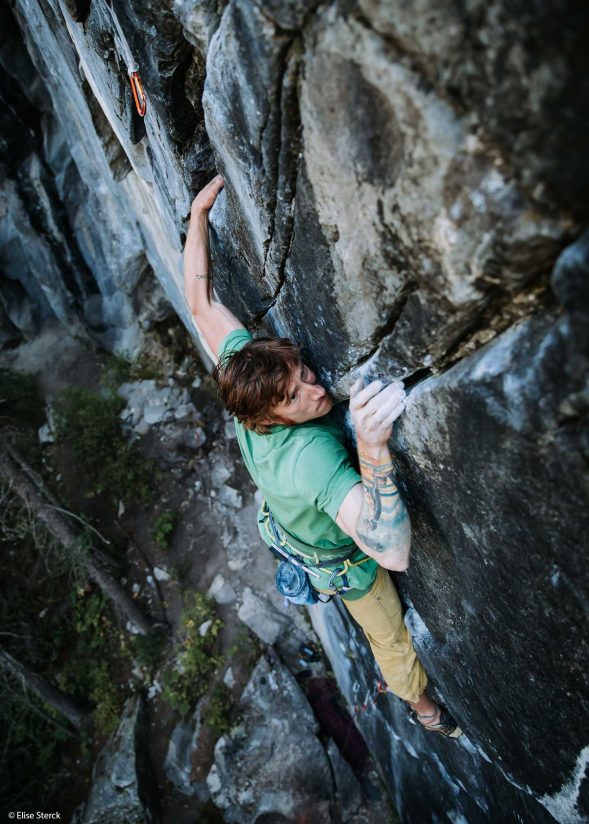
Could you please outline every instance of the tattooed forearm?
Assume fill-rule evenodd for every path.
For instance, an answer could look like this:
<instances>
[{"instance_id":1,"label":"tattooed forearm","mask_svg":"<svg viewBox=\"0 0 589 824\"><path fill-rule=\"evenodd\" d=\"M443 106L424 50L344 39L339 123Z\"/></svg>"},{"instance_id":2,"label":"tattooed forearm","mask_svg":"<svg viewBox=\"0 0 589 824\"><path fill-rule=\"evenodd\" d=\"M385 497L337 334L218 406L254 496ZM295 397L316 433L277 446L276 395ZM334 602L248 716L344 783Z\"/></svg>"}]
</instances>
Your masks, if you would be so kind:
<instances>
[{"instance_id":1,"label":"tattooed forearm","mask_svg":"<svg viewBox=\"0 0 589 824\"><path fill-rule=\"evenodd\" d=\"M363 505L357 526L358 536L370 549L380 553L400 547L403 552L407 551L410 532L409 519L395 481L392 463L387 449L385 454L377 457L360 452L360 464L363 486Z\"/></svg>"}]
</instances>

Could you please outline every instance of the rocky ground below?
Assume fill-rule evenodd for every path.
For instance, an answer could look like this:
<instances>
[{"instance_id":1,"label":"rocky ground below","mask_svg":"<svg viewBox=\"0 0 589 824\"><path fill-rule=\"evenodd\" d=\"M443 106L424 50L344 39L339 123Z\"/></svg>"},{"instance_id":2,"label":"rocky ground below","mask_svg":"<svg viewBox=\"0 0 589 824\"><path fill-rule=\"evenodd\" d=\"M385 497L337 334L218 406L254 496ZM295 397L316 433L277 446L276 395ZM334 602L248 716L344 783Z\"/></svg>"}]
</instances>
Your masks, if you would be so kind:
<instances>
[{"instance_id":1,"label":"rocky ground below","mask_svg":"<svg viewBox=\"0 0 589 824\"><path fill-rule=\"evenodd\" d=\"M395 820L384 786L326 668L317 639L304 609L287 604L273 588L274 564L258 538L256 519L260 498L242 465L233 422L223 412L209 377L195 359L182 355L182 346L169 344L181 331L170 328L139 364L127 369L50 325L37 338L2 354L0 366L35 374L46 405L47 419L38 432L47 479L72 510L88 516L107 540L114 536L126 546L123 584L167 632L150 664L134 659L120 677L131 685L117 729L96 754L89 791L83 775L70 776L78 786L76 822L161 820L162 824L187 824L196 820L237 822L256 821L370 822ZM56 440L53 409L63 391L76 387L104 394L106 385L126 403L119 414L124 433L157 467L153 503L148 506L119 504L112 522L103 496L91 493L83 469ZM207 685L191 694L184 671L193 664L189 648L194 642L213 663L206 675ZM197 593L210 599L209 613L198 612Z\"/></svg>"}]
</instances>

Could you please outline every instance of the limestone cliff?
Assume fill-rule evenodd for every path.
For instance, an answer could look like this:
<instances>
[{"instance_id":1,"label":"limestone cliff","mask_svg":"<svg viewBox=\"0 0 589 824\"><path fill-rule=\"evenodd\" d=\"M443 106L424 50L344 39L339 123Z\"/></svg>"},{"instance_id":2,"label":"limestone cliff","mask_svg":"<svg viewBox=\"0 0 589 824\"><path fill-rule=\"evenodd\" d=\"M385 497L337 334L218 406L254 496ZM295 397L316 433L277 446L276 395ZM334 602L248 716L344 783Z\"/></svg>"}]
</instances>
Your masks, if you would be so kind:
<instances>
[{"instance_id":1,"label":"limestone cliff","mask_svg":"<svg viewBox=\"0 0 589 824\"><path fill-rule=\"evenodd\" d=\"M170 311L159 289L188 327L192 326L181 294L180 257L191 196L218 168L227 184L212 214L213 254L219 295L246 323L297 338L327 387L343 396L354 372L403 377L411 388L407 410L396 430L393 447L414 527L413 566L398 579L418 648L434 683L468 735L456 747L408 727L400 704L391 697L360 717L363 730L389 777L403 821L581 821L589 814L587 714L587 579L583 552L587 534L588 286L589 238L582 234L587 217L589 112L586 9L577 2L393 2L389 0L169 0L161 4L122 0L16 0L1 11L2 108L0 232L3 342L31 336L44 317L54 315L69 328L121 352L139 349L142 329ZM350 704L375 675L363 644L334 607L314 618ZM137 115L126 75L135 61L148 97L145 118Z\"/></svg>"}]
</instances>

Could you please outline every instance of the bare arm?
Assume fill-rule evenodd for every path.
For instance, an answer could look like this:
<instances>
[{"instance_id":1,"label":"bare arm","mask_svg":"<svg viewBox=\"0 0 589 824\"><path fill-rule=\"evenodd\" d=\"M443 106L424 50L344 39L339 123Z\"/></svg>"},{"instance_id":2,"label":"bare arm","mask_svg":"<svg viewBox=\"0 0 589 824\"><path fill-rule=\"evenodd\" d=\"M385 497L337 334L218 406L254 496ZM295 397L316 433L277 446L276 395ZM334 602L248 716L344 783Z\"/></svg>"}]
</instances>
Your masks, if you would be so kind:
<instances>
[{"instance_id":1,"label":"bare arm","mask_svg":"<svg viewBox=\"0 0 589 824\"><path fill-rule=\"evenodd\" d=\"M220 345L225 337L233 330L244 328L240 321L222 304L214 298L212 286L208 232L208 212L212 207L219 192L224 185L221 177L217 176L199 192L192 205L190 222L184 252L184 276L185 296L197 329L199 333L206 343L213 356L217 360Z\"/></svg>"},{"instance_id":2,"label":"bare arm","mask_svg":"<svg viewBox=\"0 0 589 824\"><path fill-rule=\"evenodd\" d=\"M383 388L381 383L377 381L364 388L360 380L351 388L350 409L356 430L362 482L351 489L341 505L336 521L345 532L351 536L365 553L376 559L381 566L396 571L404 571L409 565L411 534L409 518L395 481L388 441L391 437L393 421L400 415L404 407L405 394L401 384L397 382Z\"/></svg>"}]
</instances>

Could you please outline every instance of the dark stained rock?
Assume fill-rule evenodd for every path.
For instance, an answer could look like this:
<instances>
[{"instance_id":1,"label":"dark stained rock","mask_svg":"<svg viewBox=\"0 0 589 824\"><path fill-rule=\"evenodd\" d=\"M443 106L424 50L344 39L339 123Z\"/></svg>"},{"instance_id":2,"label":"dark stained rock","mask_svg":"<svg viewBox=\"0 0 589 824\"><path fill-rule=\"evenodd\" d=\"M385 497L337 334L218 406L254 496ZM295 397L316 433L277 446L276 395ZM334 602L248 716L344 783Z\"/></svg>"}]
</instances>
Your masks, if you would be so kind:
<instances>
[{"instance_id":1,"label":"dark stained rock","mask_svg":"<svg viewBox=\"0 0 589 824\"><path fill-rule=\"evenodd\" d=\"M583 723L586 668L589 652L584 625L589 593L583 547L589 532L587 470L588 451L586 398L588 378L586 327L578 336L574 315L586 319L585 278L589 266L586 239L562 253L553 280L556 290L572 308L572 313L547 313L522 322L441 375L424 380L410 393L406 411L396 428L395 454L413 521L413 561L407 574L396 577L401 591L410 607L406 618L427 671L469 738L456 747L435 743L421 730L410 734L401 702L390 701L392 735L399 743L393 774L399 807L407 820L418 821L424 792L432 792L427 809L458 812L467 820L477 820L476 804L493 820L551 820L538 806L538 802L560 822L581 821L583 812L580 786L589 755ZM362 648L354 665L338 662L337 641L330 641L332 662L351 702L354 679L370 684L374 665ZM416 759L423 757L437 777L427 780ZM368 741L381 740L373 719ZM514 818L500 811L508 803Z\"/></svg>"},{"instance_id":2,"label":"dark stained rock","mask_svg":"<svg viewBox=\"0 0 589 824\"><path fill-rule=\"evenodd\" d=\"M386 346L383 361L404 375L429 365L450 349L475 325L483 307L499 303L548 271L573 228L571 221L534 204L504 163L488 151L469 119L425 84L413 65L402 60L395 46L354 17L332 5L317 13L315 25L307 31L301 94L301 115L305 160L323 233L328 241L333 264L334 297L344 321L344 330L351 346L361 347L361 360L380 359L379 346Z\"/></svg>"},{"instance_id":3,"label":"dark stained rock","mask_svg":"<svg viewBox=\"0 0 589 824\"><path fill-rule=\"evenodd\" d=\"M296 168L294 164L298 151L297 136L296 91L299 57L292 37L278 29L259 7L240 1L231 4L223 16L208 54L204 104L208 135L216 147L220 169L226 181L226 204L221 214L212 214L215 230L215 249L220 287L229 294L228 301L245 317L258 313L272 300L280 284L289 241L290 212ZM245 173L248 183L244 187L240 182ZM230 219L232 235L226 236Z\"/></svg>"},{"instance_id":4,"label":"dark stained rock","mask_svg":"<svg viewBox=\"0 0 589 824\"><path fill-rule=\"evenodd\" d=\"M340 304L335 295L334 272L329 245L318 219L312 189L303 160L298 173L296 187L297 194L295 208L292 242L285 270L285 278L275 302L268 312L268 318L273 328L291 336L302 345L305 356L327 385L333 385L340 369L344 366L353 363L358 356L359 349L348 344Z\"/></svg>"},{"instance_id":5,"label":"dark stained rock","mask_svg":"<svg viewBox=\"0 0 589 824\"><path fill-rule=\"evenodd\" d=\"M259 9L278 26L287 30L300 30L310 18L310 16L315 8L320 4L320 0L254 0Z\"/></svg>"},{"instance_id":6,"label":"dark stained rock","mask_svg":"<svg viewBox=\"0 0 589 824\"><path fill-rule=\"evenodd\" d=\"M454 696L454 708L486 751L494 750L513 779L541 795L561 787L574 765L563 760L563 752L580 753L585 743L579 727L571 728L568 695L582 695L587 647L582 630L582 613L587 601L587 582L578 551L589 525L581 514L586 508L586 492L579 485L583 469L584 435L581 421L562 421L558 408L580 383L569 379L560 366L567 358L567 319L531 319L503 335L480 353L413 391L406 416L397 433L403 477L413 506L416 552L405 588L436 644L444 644L443 656L434 666L442 672L443 692ZM549 625L552 655L546 656L546 632L537 628ZM516 704L509 698L514 692L530 698ZM475 717L470 719L470 701L476 703ZM456 455L462 456L456 469Z\"/></svg>"}]
</instances>

